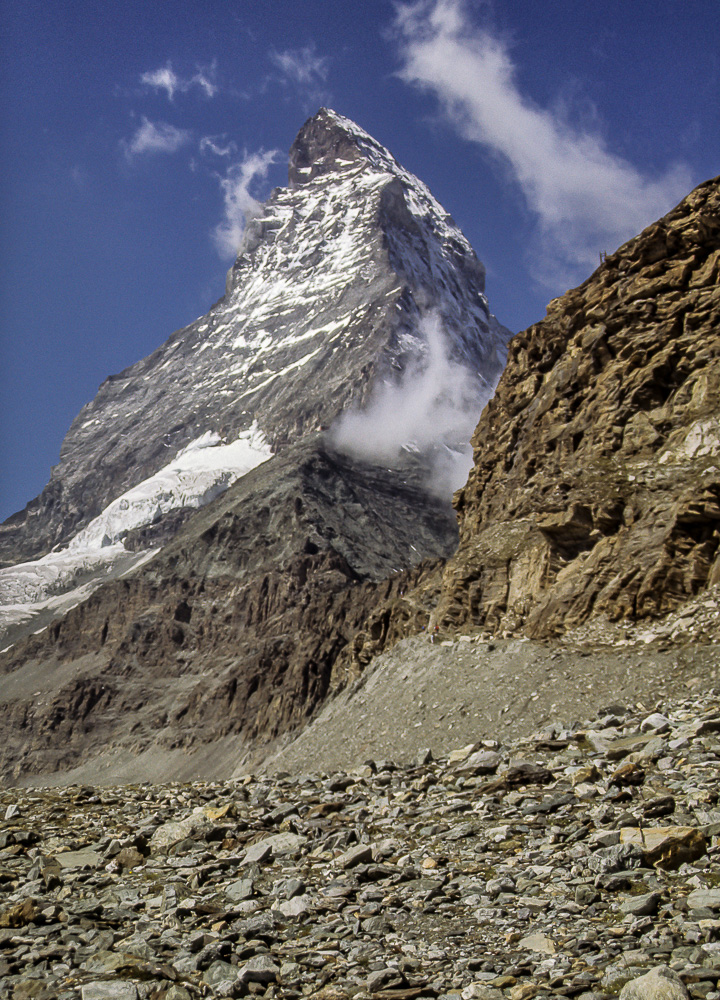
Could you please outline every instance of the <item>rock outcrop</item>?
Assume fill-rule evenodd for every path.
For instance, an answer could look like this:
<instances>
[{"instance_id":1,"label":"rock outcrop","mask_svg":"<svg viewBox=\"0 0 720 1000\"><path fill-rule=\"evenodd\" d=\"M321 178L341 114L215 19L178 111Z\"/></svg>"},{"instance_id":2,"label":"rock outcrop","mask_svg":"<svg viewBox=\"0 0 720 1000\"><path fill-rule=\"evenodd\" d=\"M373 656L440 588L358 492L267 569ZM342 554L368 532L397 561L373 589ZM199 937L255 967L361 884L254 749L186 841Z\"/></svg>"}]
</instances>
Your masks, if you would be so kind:
<instances>
[{"instance_id":1,"label":"rock outcrop","mask_svg":"<svg viewBox=\"0 0 720 1000\"><path fill-rule=\"evenodd\" d=\"M473 435L474 465L466 486L455 495L461 542L442 574L419 591L376 612L373 633L355 638L358 661L363 662L386 644L427 624L433 629L466 630L475 626L490 632L549 638L594 618L631 621L667 613L720 578L720 179L701 184L673 211L612 254L584 284L549 304L546 318L512 338L506 370Z\"/></svg>"}]
</instances>

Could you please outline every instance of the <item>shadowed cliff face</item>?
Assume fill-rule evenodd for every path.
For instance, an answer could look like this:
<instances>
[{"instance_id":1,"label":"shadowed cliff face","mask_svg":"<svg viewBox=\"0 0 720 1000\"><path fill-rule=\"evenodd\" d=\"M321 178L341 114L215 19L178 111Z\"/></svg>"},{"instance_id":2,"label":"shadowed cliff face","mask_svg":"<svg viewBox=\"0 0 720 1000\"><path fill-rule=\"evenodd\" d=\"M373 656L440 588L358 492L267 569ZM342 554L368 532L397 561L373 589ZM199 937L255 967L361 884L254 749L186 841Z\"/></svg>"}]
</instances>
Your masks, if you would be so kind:
<instances>
[{"instance_id":1,"label":"shadowed cliff face","mask_svg":"<svg viewBox=\"0 0 720 1000\"><path fill-rule=\"evenodd\" d=\"M428 571L425 563L384 580L407 563L411 553L447 557L457 542L453 511L420 487L420 469L390 471L340 456L315 441L294 446L244 477L222 497L195 514L156 557L128 578L111 582L41 634L17 643L1 660L0 777L13 782L19 775L70 768L112 746L136 753L152 744L165 748L195 746L231 734L241 734L248 744L260 743L302 723L333 686L342 686L350 675L350 657L338 658L375 606L415 584Z\"/></svg>"},{"instance_id":2,"label":"shadowed cliff face","mask_svg":"<svg viewBox=\"0 0 720 1000\"><path fill-rule=\"evenodd\" d=\"M720 578L720 179L699 186L675 210L614 253L583 285L549 304L546 319L512 338L507 368L473 435L474 465L466 486L455 495L460 531L459 547L442 574L400 603L377 611L389 643L420 622L458 630L476 626L493 631L547 638L600 615L617 621L664 614ZM354 640L360 660L378 648L369 633Z\"/></svg>"}]
</instances>

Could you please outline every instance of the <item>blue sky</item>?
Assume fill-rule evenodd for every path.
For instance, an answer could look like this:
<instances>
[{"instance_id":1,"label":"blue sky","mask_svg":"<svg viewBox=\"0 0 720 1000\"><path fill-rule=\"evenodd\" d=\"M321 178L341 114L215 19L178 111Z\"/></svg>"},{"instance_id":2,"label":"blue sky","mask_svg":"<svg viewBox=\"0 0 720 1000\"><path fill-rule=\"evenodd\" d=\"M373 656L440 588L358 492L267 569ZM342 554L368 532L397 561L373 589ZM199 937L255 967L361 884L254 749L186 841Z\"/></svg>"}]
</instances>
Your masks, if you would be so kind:
<instances>
[{"instance_id":1,"label":"blue sky","mask_svg":"<svg viewBox=\"0 0 720 1000\"><path fill-rule=\"evenodd\" d=\"M514 332L543 317L546 303L589 275L601 250L610 251L672 206L696 184L720 172L720 20L716 0L605 0L601 5L569 0L539 3L534 0L436 0L399 4L386 0L258 3L252 0L96 1L0 0L0 199L0 518L24 506L45 485L70 422L104 379L144 356L220 298L245 209L286 181L287 150L304 120L324 104L357 121L422 179L457 220L488 269L487 292L493 312Z\"/></svg>"}]
</instances>

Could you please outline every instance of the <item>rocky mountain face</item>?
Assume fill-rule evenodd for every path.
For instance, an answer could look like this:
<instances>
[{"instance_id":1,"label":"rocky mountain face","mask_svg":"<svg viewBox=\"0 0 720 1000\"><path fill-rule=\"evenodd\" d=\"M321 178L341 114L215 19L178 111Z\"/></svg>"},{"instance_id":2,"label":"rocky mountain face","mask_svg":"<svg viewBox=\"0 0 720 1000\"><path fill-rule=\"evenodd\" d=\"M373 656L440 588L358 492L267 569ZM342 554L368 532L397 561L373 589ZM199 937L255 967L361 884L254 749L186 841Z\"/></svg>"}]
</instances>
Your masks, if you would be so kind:
<instances>
[{"instance_id":1,"label":"rocky mountain face","mask_svg":"<svg viewBox=\"0 0 720 1000\"><path fill-rule=\"evenodd\" d=\"M356 658L363 664L389 642L428 624L431 630L480 629L547 639L596 618L630 622L671 611L720 579L720 178L700 185L673 211L608 257L584 284L549 304L546 318L512 338L507 367L474 435L474 465L466 486L454 496L461 534L457 553L422 588L375 612L371 629L355 639Z\"/></svg>"},{"instance_id":2,"label":"rocky mountain face","mask_svg":"<svg viewBox=\"0 0 720 1000\"><path fill-rule=\"evenodd\" d=\"M412 372L437 349L423 315L435 309L446 368L462 363L480 394L501 363L503 332L486 311L480 264L426 190L353 124L324 111L306 124L292 150L289 190L276 192L250 228L220 305L124 376L130 415L146 368L154 412L190 364L202 389L168 456L153 458L96 504L99 514L49 515L47 532L72 531L66 550L0 573L0 589L69 553L118 549L113 579L57 616L62 593L34 613L35 636L21 619L1 662L0 773L7 784L76 767L79 775L114 752L126 763L140 753L150 775L161 756L180 751L211 775L239 757L270 752L267 744L303 727L326 696L345 686L352 701L383 649L412 634L427 647L482 640L490 657L469 686L501 687L509 712L522 663L533 671L525 702L535 702L546 679L548 712L573 677L569 661L532 645L497 677L496 635L543 641L575 636L572 657L589 653L579 636L607 626L597 663L625 644L646 662L649 688L676 667L640 653L647 642L660 654L685 639L718 641L720 558L720 179L701 185L672 212L607 258L583 285L550 304L547 317L511 340L507 368L473 435L474 467L455 500L461 540L444 505L427 490L427 455L407 448L392 468L340 452L337 436L317 430L360 401L370 404L378 383ZM276 294L253 276L279 273L287 260L296 261L295 281ZM669 626L644 633L638 624L665 615ZM346 728L362 719L362 696L348 710ZM80 561L75 568L78 595L92 569ZM298 246L317 253L306 275ZM623 677L633 666L620 655L614 676ZM701 673L711 671L717 646L710 646ZM418 660L399 665L404 685ZM247 313L261 333L249 344ZM68 436L73 440L88 423L89 410ZM22 538L22 516L5 536ZM183 413L182 393L168 412ZM99 408L116 390L101 389ZM162 364L174 375L163 387ZM229 315L243 295L247 308Z\"/></svg>"},{"instance_id":3,"label":"rocky mountain face","mask_svg":"<svg viewBox=\"0 0 720 1000\"><path fill-rule=\"evenodd\" d=\"M67 768L111 745L129 749L186 747L232 734L253 742L301 724L352 664L337 657L377 603L424 577L424 560L450 556L458 536L452 509L428 487L429 461L453 439L408 444L389 462L351 456L334 444L337 419L434 365L453 376L458 370L478 409L504 364L508 334L489 313L483 289L485 271L462 234L425 187L354 123L324 109L306 123L290 151L289 188L276 191L247 228L223 298L208 314L170 337L154 354L107 381L74 421L46 491L1 528L2 557L15 563L0 570L0 624L3 628L0 772L11 782L26 773Z\"/></svg>"},{"instance_id":4,"label":"rocky mountain face","mask_svg":"<svg viewBox=\"0 0 720 1000\"><path fill-rule=\"evenodd\" d=\"M237 753L302 724L338 681L336 661L341 650L365 623L372 607L423 578L424 564L397 574L417 554L450 555L458 537L450 508L424 491L419 471L409 468L394 472L353 461L317 441L297 443L240 479L220 498L194 514L155 558L126 578L107 584L38 635L17 643L3 655L0 774L11 783L23 775L68 769L114 746L137 752L153 747L160 753L177 748L189 749L230 736L242 736Z\"/></svg>"},{"instance_id":5,"label":"rocky mountain face","mask_svg":"<svg viewBox=\"0 0 720 1000\"><path fill-rule=\"evenodd\" d=\"M442 321L448 355L468 367L479 385L494 385L505 362L508 333L490 316L484 293L484 269L462 233L421 182L398 164L387 150L350 121L324 108L304 125L290 151L289 188L277 189L246 229L236 262L228 274L225 296L204 316L172 335L157 351L103 383L94 399L78 414L63 443L59 461L44 492L0 528L0 565L33 559L70 540L119 497L158 474L187 449L201 441L230 445L252 429L274 451L328 425L353 404L362 404L379 381L396 378L427 354L427 344L418 328L421 314L434 309Z\"/></svg>"}]
</instances>

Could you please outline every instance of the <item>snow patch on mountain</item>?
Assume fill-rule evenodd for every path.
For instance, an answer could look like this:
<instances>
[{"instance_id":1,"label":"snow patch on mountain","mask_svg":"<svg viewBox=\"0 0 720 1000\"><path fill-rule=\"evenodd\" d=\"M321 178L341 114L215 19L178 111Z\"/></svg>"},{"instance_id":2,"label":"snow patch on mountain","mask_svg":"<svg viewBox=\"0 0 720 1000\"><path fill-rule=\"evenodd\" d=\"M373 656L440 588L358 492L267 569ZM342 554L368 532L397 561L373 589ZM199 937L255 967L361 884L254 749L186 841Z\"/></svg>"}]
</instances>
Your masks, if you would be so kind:
<instances>
[{"instance_id":1,"label":"snow patch on mountain","mask_svg":"<svg viewBox=\"0 0 720 1000\"><path fill-rule=\"evenodd\" d=\"M84 599L106 580L128 571L154 554L128 552L123 543L126 532L152 524L165 514L180 508L198 508L210 502L246 473L271 457L271 450L254 423L234 441L224 444L217 432L206 432L188 445L164 468L118 497L84 528L73 537L66 548L48 554L41 558L0 570L0 628L31 619L47 611L67 610Z\"/></svg>"},{"instance_id":2,"label":"snow patch on mountain","mask_svg":"<svg viewBox=\"0 0 720 1000\"><path fill-rule=\"evenodd\" d=\"M126 532L152 523L173 509L203 506L225 491L235 480L271 457L270 449L255 424L233 442L222 445L220 436L214 432L207 432L193 441L177 455L175 459L157 473L127 491L115 500L72 539L69 545L69 551L93 550L109 546L121 540Z\"/></svg>"},{"instance_id":3,"label":"snow patch on mountain","mask_svg":"<svg viewBox=\"0 0 720 1000\"><path fill-rule=\"evenodd\" d=\"M51 620L67 612L84 601L105 582L121 577L149 560L157 550L141 552L128 552L120 542L100 550L87 550L71 553L67 549L50 553L40 559L0 570L0 635L4 635L13 626L25 623L33 623L39 626L38 632Z\"/></svg>"}]
</instances>

